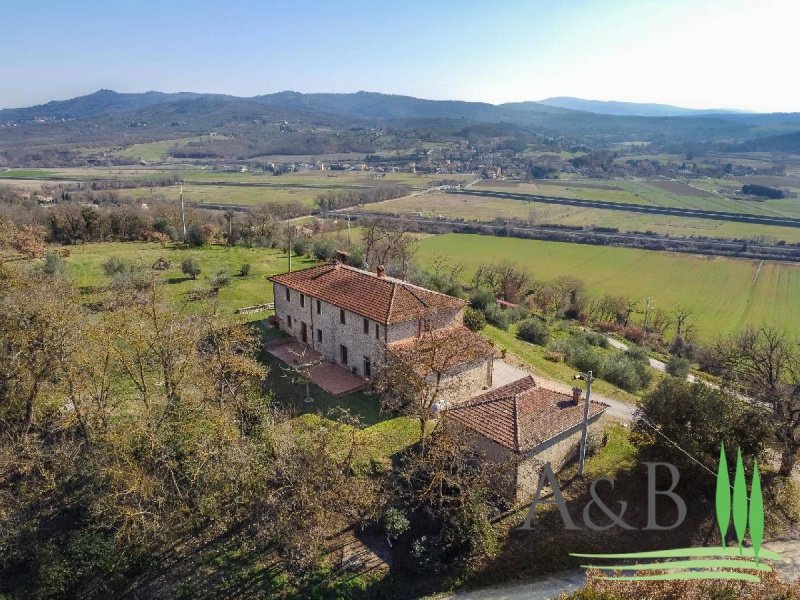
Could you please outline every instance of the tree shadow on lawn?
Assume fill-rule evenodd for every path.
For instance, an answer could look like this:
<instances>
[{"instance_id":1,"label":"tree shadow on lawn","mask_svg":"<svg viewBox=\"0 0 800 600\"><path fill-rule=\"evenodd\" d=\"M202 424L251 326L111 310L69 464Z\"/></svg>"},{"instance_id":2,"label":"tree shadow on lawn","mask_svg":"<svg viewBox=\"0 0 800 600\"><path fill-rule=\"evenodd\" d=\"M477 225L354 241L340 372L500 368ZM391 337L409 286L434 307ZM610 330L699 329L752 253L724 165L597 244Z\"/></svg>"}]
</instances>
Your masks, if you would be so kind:
<instances>
[{"instance_id":1,"label":"tree shadow on lawn","mask_svg":"<svg viewBox=\"0 0 800 600\"><path fill-rule=\"evenodd\" d=\"M178 276L176 277L171 277L164 279L165 283L170 284L178 284L183 283L189 281L200 281L187 276Z\"/></svg>"},{"instance_id":2,"label":"tree shadow on lawn","mask_svg":"<svg viewBox=\"0 0 800 600\"><path fill-rule=\"evenodd\" d=\"M363 426L368 427L394 417L382 411L378 396L359 391L335 397L309 381L309 394L313 401L306 403L306 387L304 382L298 381L293 369L264 350L258 358L269 370L264 386L264 390L272 393L276 402L294 414L312 414L326 416L341 409L347 409L351 415L359 418Z\"/></svg>"},{"instance_id":3,"label":"tree shadow on lawn","mask_svg":"<svg viewBox=\"0 0 800 600\"><path fill-rule=\"evenodd\" d=\"M619 471L615 474L613 491L608 483L598 483L596 495L617 515L622 510L620 501L628 502L622 519L635 529L627 530L617 526L601 531L592 530L584 525L584 509L593 499L590 492L591 481L576 477L576 466L573 461L557 477L570 515L578 530L567 530L559 512L554 505L538 505L531 530L517 529L529 513L527 504L495 524L503 546L498 553L466 578L466 586L479 588L512 580L531 580L549 573L577 568L587 560L571 557L569 553L621 553L720 544L719 533L714 517L713 492L709 499L696 479L681 469L681 480L675 490L686 503L688 509L685 521L674 529L659 531L644 530L648 520L647 469L638 461L632 469ZM663 496L657 496L657 523L667 526L675 522L677 515L676 504ZM594 503L590 513L591 518L599 527L611 522ZM669 481L659 481L657 490L669 489ZM552 500L548 487L544 501Z\"/></svg>"}]
</instances>

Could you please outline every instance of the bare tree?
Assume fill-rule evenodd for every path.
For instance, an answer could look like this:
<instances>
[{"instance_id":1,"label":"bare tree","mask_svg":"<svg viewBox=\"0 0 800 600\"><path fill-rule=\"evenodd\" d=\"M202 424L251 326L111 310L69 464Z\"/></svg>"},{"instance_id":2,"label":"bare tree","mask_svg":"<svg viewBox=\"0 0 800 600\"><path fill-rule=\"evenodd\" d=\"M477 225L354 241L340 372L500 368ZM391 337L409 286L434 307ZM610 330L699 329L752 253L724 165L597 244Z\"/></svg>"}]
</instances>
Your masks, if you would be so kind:
<instances>
[{"instance_id":1,"label":"bare tree","mask_svg":"<svg viewBox=\"0 0 800 600\"><path fill-rule=\"evenodd\" d=\"M688 322L693 313L691 309L682 304L673 309L673 315L675 323L675 333L676 337L685 337L687 332Z\"/></svg>"},{"instance_id":2,"label":"bare tree","mask_svg":"<svg viewBox=\"0 0 800 600\"><path fill-rule=\"evenodd\" d=\"M747 394L756 401L768 404L771 408L776 437L781 451L780 474L787 476L791 474L800 451L800 346L797 341L789 338L785 332L775 327L762 327L758 329L750 328L732 338L718 342L714 349L727 371L726 375Z\"/></svg>"},{"instance_id":3,"label":"bare tree","mask_svg":"<svg viewBox=\"0 0 800 600\"><path fill-rule=\"evenodd\" d=\"M383 397L384 406L393 410L402 410L419 421L421 446L423 452L427 424L436 414L441 405L465 392L464 383L453 377L455 369L471 357L476 358L483 352L492 352L488 344L464 327L425 330L413 341L399 344L389 348L386 361L377 374L375 388Z\"/></svg>"}]
</instances>

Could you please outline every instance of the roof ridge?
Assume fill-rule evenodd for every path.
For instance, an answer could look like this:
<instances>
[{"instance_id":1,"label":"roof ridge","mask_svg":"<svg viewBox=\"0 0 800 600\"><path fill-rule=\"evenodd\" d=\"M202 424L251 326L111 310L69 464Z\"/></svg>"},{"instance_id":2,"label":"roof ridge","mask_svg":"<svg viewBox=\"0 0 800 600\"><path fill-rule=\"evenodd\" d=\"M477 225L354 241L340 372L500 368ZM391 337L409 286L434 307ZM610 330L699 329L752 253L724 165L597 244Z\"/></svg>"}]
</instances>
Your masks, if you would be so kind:
<instances>
[{"instance_id":1,"label":"roof ridge","mask_svg":"<svg viewBox=\"0 0 800 600\"><path fill-rule=\"evenodd\" d=\"M399 284L407 291L425 307L428 308L430 305L416 293L414 291L411 287L405 283Z\"/></svg>"},{"instance_id":2,"label":"roof ridge","mask_svg":"<svg viewBox=\"0 0 800 600\"><path fill-rule=\"evenodd\" d=\"M392 293L391 293L389 305L385 321L388 323L391 321L391 317L394 305L395 297L396 293L397 285L396 283L392 283Z\"/></svg>"},{"instance_id":3,"label":"roof ridge","mask_svg":"<svg viewBox=\"0 0 800 600\"><path fill-rule=\"evenodd\" d=\"M520 440L519 414L518 399L519 393L515 393L513 397L513 429L515 450L519 451L521 447Z\"/></svg>"}]
</instances>

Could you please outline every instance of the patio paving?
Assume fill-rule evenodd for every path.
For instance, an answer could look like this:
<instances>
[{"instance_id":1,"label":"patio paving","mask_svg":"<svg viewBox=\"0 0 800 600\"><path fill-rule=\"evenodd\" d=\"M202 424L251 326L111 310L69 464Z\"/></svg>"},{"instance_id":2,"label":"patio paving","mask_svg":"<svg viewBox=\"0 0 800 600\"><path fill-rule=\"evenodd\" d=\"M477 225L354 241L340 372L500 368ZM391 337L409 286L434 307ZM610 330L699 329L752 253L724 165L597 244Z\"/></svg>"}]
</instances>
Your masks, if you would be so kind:
<instances>
[{"instance_id":1,"label":"patio paving","mask_svg":"<svg viewBox=\"0 0 800 600\"><path fill-rule=\"evenodd\" d=\"M289 365L313 365L309 372L309 379L313 383L332 395L337 396L353 392L366 387L369 381L352 373L343 366L327 361L322 354L312 349L308 346L298 341L292 340L269 348L269 353Z\"/></svg>"}]
</instances>

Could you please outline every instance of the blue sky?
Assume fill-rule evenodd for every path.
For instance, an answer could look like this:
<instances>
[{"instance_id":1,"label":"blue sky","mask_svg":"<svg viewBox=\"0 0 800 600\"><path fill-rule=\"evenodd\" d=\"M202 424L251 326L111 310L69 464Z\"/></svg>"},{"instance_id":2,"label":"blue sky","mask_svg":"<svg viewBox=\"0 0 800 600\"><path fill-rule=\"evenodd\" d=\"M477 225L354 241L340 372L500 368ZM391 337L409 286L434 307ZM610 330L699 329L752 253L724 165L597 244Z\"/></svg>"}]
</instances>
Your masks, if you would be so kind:
<instances>
[{"instance_id":1,"label":"blue sky","mask_svg":"<svg viewBox=\"0 0 800 600\"><path fill-rule=\"evenodd\" d=\"M493 2L388 1L190 1L2 0L0 7L0 107L24 106L82 95L104 87L127 93L150 90L213 92L247 96L289 89L304 92L347 92L366 90L426 97L500 102L538 99L558 95L643 102L661 102L693 107L726 107L768 111L800 111L800 85L796 81L798 49L795 41L800 5L793 0L633 0Z\"/></svg>"}]
</instances>

